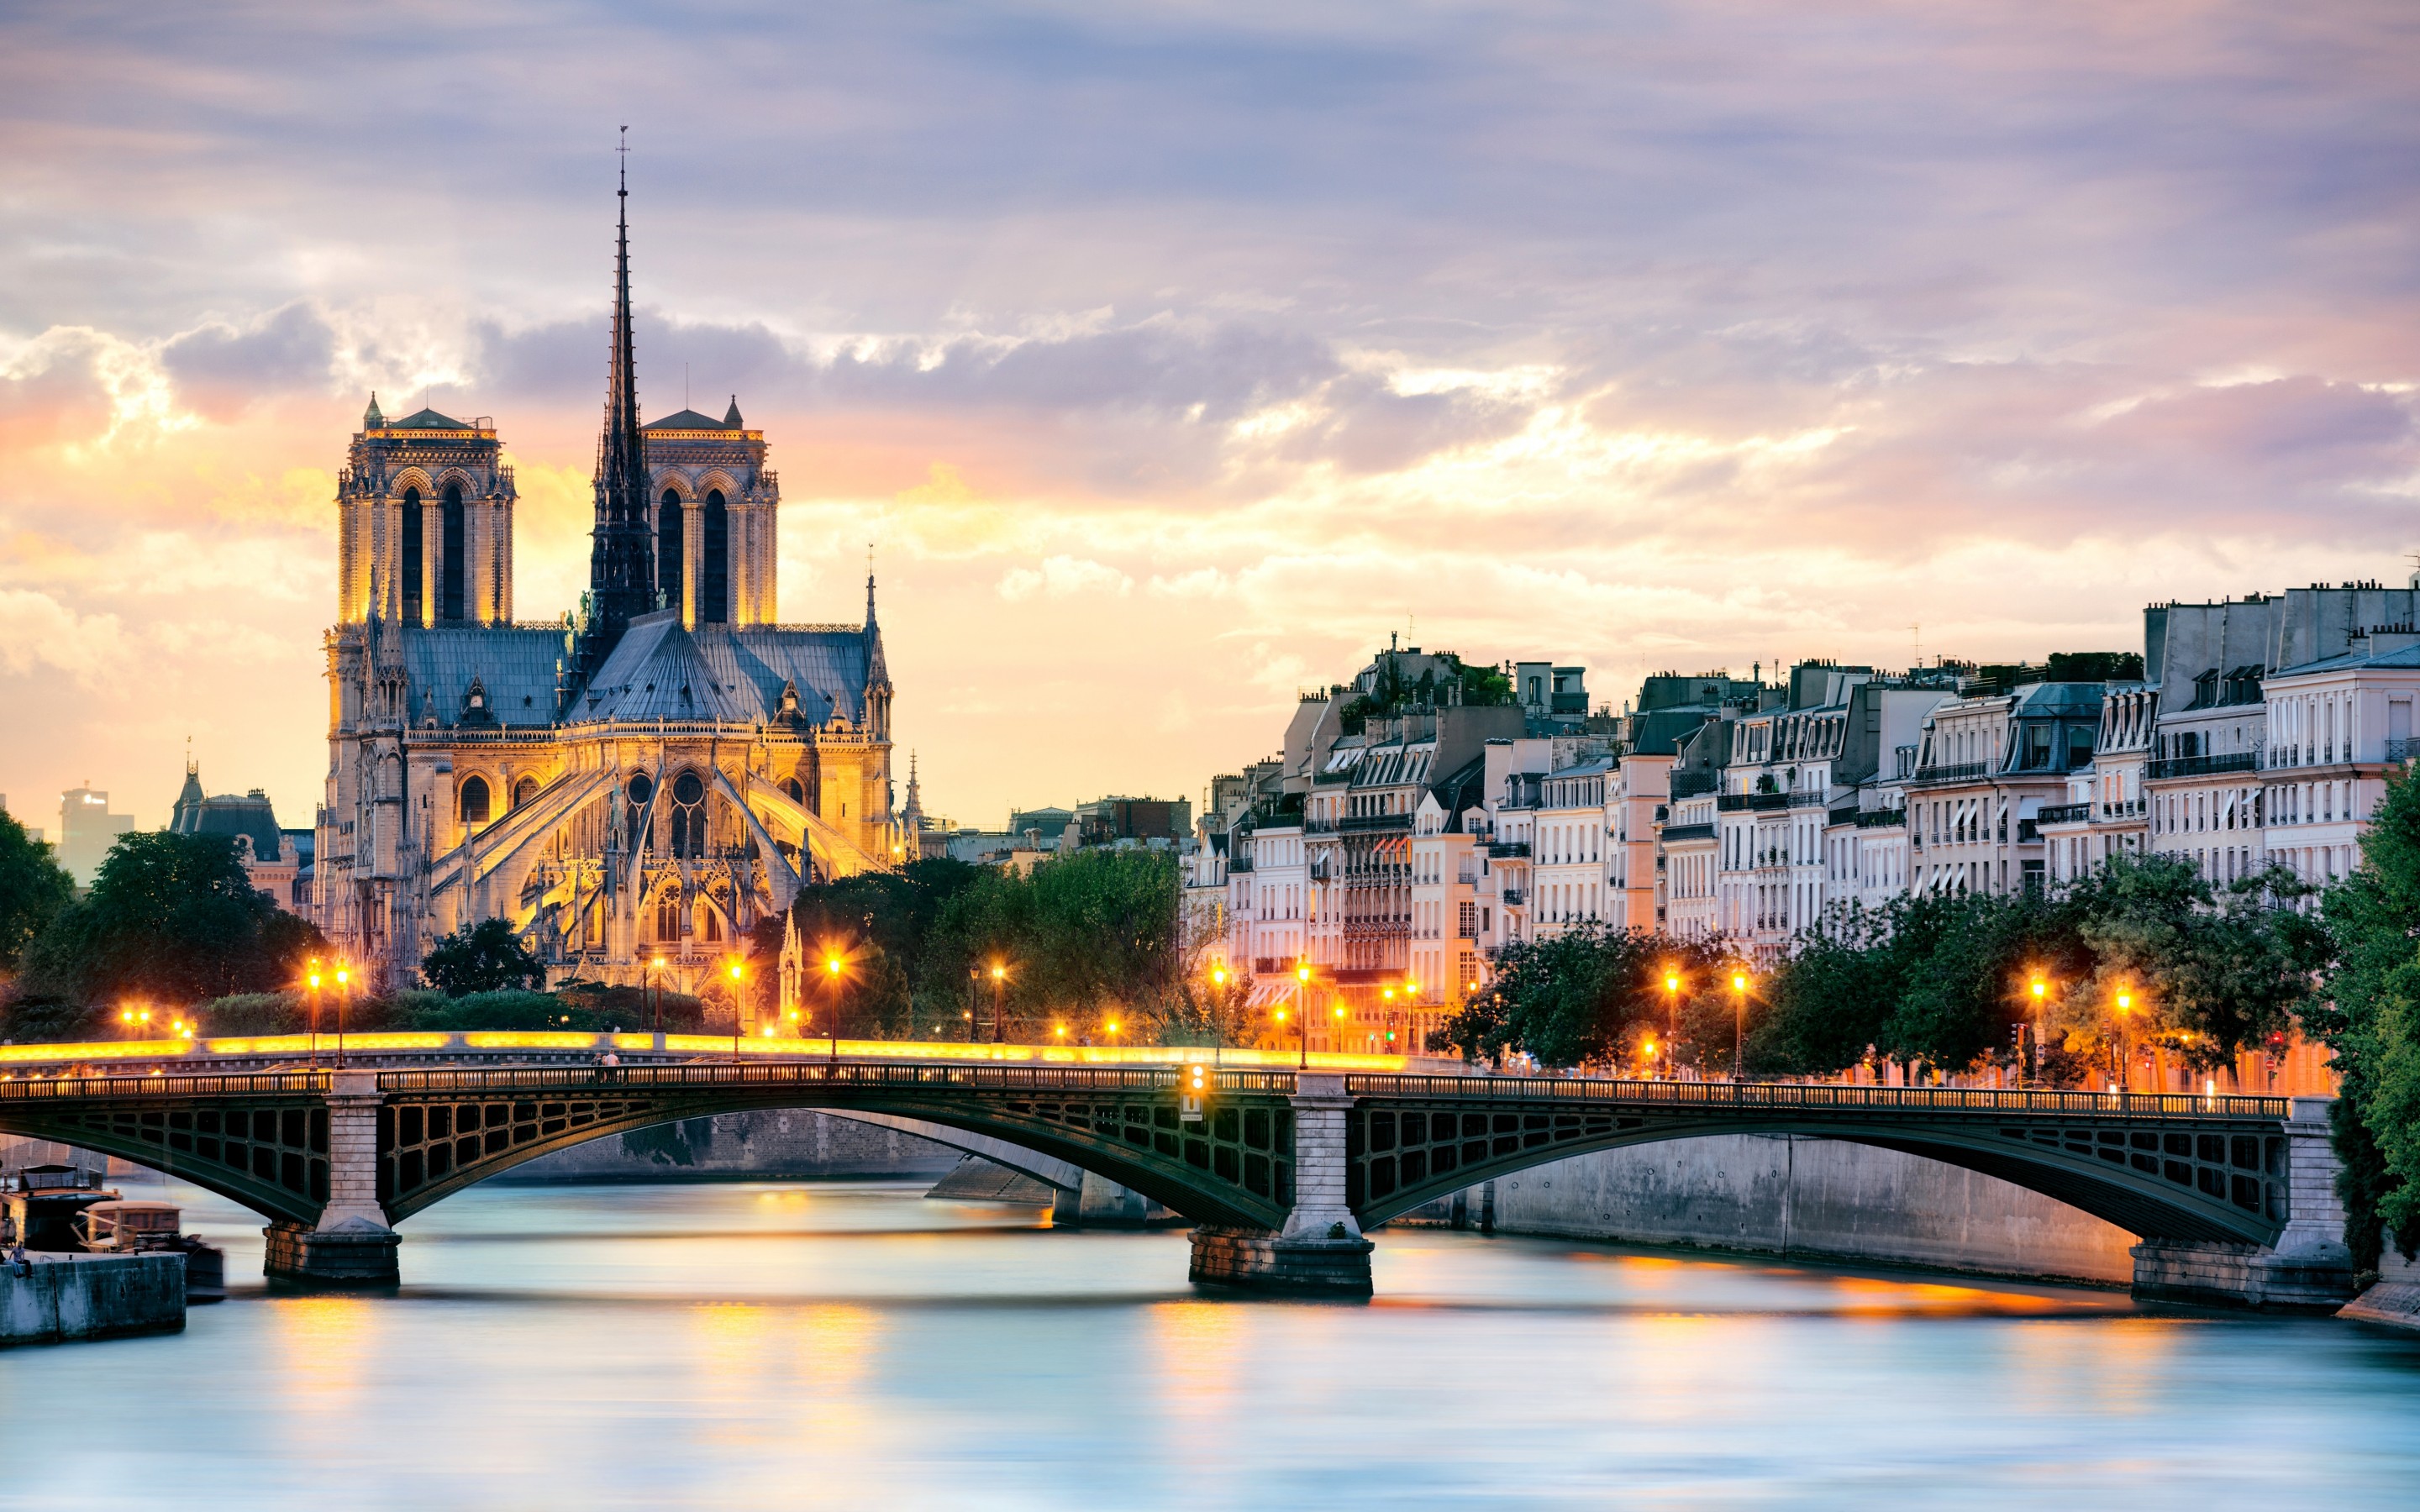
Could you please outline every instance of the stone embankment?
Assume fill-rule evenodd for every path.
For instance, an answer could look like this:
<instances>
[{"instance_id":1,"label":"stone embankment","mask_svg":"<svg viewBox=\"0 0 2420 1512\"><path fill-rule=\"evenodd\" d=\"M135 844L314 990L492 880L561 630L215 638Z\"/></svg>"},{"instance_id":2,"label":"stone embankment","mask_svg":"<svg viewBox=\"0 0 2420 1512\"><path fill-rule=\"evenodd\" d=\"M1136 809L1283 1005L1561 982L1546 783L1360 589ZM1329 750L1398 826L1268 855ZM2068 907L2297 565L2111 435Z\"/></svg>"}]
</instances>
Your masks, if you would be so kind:
<instances>
[{"instance_id":1,"label":"stone embankment","mask_svg":"<svg viewBox=\"0 0 2420 1512\"><path fill-rule=\"evenodd\" d=\"M2389 1233L2381 1258L2379 1280L2338 1312L2339 1318L2420 1330L2420 1262L2403 1257Z\"/></svg>"},{"instance_id":2,"label":"stone embankment","mask_svg":"<svg viewBox=\"0 0 2420 1512\"><path fill-rule=\"evenodd\" d=\"M1435 1226L1484 1224L1498 1232L1761 1254L1820 1260L1917 1266L2018 1277L2125 1285L2134 1279L2133 1235L2063 1204L1979 1173L1885 1149L1798 1135L1720 1135L1606 1150L1546 1165L1431 1205L1398 1222Z\"/></svg>"},{"instance_id":3,"label":"stone embankment","mask_svg":"<svg viewBox=\"0 0 2420 1512\"><path fill-rule=\"evenodd\" d=\"M175 1253L125 1255L29 1254L22 1276L16 1264L0 1262L0 1345L52 1343L182 1330L186 1305L184 1257Z\"/></svg>"}]
</instances>

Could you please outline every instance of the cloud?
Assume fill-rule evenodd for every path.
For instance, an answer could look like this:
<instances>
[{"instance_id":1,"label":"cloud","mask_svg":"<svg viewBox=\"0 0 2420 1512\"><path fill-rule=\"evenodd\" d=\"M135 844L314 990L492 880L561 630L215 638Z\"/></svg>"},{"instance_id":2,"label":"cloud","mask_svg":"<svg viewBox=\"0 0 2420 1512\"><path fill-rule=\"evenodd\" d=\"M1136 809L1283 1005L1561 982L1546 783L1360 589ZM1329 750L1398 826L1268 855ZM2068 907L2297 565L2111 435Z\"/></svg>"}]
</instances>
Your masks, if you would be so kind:
<instances>
[{"instance_id":1,"label":"cloud","mask_svg":"<svg viewBox=\"0 0 2420 1512\"><path fill-rule=\"evenodd\" d=\"M1131 593L1133 579L1123 572L1100 563L1069 556L1054 556L1043 562L1038 569L1016 568L1003 575L997 587L1001 597L1015 602L1040 596L1055 599L1103 594L1122 597Z\"/></svg>"},{"instance_id":2,"label":"cloud","mask_svg":"<svg viewBox=\"0 0 2420 1512\"><path fill-rule=\"evenodd\" d=\"M1530 0L1494 8L1007 5L658 13L594 3L185 11L119 2L12 14L0 67L20 149L0 165L0 583L12 604L0 698L43 717L0 736L0 789L101 777L132 719L174 726L274 695L244 731L283 803L308 806L325 763L313 651L331 598L330 496L365 396L497 418L520 477L517 612L556 615L582 587L614 210L613 126L631 120L631 239L644 409L739 403L781 469L783 616L853 617L865 543L877 542L901 718L943 806L1192 785L1204 768L1264 753L1298 688L1340 678L1392 629L1471 654L1586 659L1600 695L1652 665L1735 665L1811 652L1888 662L1913 648L2002 656L2130 640L2143 601L2398 572L2419 486L2420 19L2397 0L2128 6L1991 0L1953 7ZM1150 686L1146 717L1098 690Z\"/></svg>"}]
</instances>

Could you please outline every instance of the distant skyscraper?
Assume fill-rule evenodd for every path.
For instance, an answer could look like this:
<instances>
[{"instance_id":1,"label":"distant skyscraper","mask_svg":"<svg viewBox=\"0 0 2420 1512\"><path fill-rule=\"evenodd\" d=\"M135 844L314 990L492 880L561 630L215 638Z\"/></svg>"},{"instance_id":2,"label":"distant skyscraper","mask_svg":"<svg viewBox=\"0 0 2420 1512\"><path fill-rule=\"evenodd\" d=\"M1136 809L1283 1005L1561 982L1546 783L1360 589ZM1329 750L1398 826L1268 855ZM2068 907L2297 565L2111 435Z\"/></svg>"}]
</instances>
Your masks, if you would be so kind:
<instances>
[{"instance_id":1,"label":"distant skyscraper","mask_svg":"<svg viewBox=\"0 0 2420 1512\"><path fill-rule=\"evenodd\" d=\"M108 794L82 787L62 794L61 840L58 849L59 863L70 872L78 887L89 887L116 839L135 827L132 816L110 813Z\"/></svg>"}]
</instances>

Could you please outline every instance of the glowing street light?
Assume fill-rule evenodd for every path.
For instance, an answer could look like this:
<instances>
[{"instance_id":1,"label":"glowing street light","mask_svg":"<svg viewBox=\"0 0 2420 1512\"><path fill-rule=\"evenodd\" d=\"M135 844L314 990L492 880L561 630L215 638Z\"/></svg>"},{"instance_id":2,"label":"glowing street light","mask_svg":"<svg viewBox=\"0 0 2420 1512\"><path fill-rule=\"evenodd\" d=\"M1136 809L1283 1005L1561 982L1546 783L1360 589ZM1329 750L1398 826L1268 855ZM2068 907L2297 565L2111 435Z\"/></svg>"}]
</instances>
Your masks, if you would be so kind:
<instances>
[{"instance_id":1,"label":"glowing street light","mask_svg":"<svg viewBox=\"0 0 2420 1512\"><path fill-rule=\"evenodd\" d=\"M1734 973L1731 979L1735 1006L1735 1036L1734 1057L1731 1069L1731 1078L1735 1083L1744 1077L1744 1034L1745 1008L1748 986L1748 977L1744 973Z\"/></svg>"},{"instance_id":2,"label":"glowing street light","mask_svg":"<svg viewBox=\"0 0 2420 1512\"><path fill-rule=\"evenodd\" d=\"M1668 1008L1668 1026L1666 1038L1665 1070L1668 1080L1672 1072L1672 1045L1677 1042L1677 1006L1683 980L1677 970L1668 969L1663 980Z\"/></svg>"},{"instance_id":3,"label":"glowing street light","mask_svg":"<svg viewBox=\"0 0 2420 1512\"><path fill-rule=\"evenodd\" d=\"M346 1065L346 1036L350 993L349 965L340 960L334 974L339 995L337 1017L337 1069L342 1070Z\"/></svg>"},{"instance_id":4,"label":"glowing street light","mask_svg":"<svg viewBox=\"0 0 2420 1512\"><path fill-rule=\"evenodd\" d=\"M1308 1021L1304 998L1313 972L1308 962L1299 962L1295 974L1296 979L1295 998L1298 1044L1298 1069L1307 1070L1307 1028Z\"/></svg>"},{"instance_id":5,"label":"glowing street light","mask_svg":"<svg viewBox=\"0 0 2420 1512\"><path fill-rule=\"evenodd\" d=\"M1004 1042L1003 1013L1004 987L1008 973L1006 964L995 959L990 964L988 973L993 987L994 1008L993 1023L994 1030L994 1044Z\"/></svg>"}]
</instances>

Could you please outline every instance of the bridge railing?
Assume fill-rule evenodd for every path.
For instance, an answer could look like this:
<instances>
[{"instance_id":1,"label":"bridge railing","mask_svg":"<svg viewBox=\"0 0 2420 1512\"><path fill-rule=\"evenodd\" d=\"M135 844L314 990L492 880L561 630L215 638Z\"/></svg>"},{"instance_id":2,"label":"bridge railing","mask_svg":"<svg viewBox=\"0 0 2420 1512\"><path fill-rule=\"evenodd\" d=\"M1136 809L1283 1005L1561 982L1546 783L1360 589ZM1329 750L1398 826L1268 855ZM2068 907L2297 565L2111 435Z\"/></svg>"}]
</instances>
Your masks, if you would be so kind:
<instances>
[{"instance_id":1,"label":"bridge railing","mask_svg":"<svg viewBox=\"0 0 2420 1512\"><path fill-rule=\"evenodd\" d=\"M1510 1102L1613 1102L1730 1108L1805 1108L2037 1113L2170 1118L2195 1117L2285 1119L2290 1115L2290 1100L2283 1097L1851 1086L1831 1084L1703 1082L1528 1077L1350 1074L1344 1078L1348 1094Z\"/></svg>"},{"instance_id":2,"label":"bridge railing","mask_svg":"<svg viewBox=\"0 0 2420 1512\"><path fill-rule=\"evenodd\" d=\"M320 1094L330 1089L330 1075L324 1072L171 1075L68 1076L0 1080L0 1102L71 1101L101 1097L159 1098Z\"/></svg>"},{"instance_id":3,"label":"bridge railing","mask_svg":"<svg viewBox=\"0 0 2420 1512\"><path fill-rule=\"evenodd\" d=\"M628 1090L730 1089L757 1088L942 1088L1007 1091L1157 1090L1175 1088L1179 1073L1175 1068L1097 1068L1056 1066L804 1061L797 1062L512 1068L381 1072L377 1082L381 1092L426 1093L624 1089ZM1223 1091L1293 1091L1293 1072L1219 1072L1218 1085Z\"/></svg>"}]
</instances>

